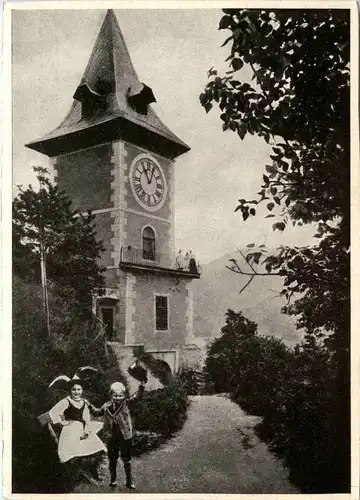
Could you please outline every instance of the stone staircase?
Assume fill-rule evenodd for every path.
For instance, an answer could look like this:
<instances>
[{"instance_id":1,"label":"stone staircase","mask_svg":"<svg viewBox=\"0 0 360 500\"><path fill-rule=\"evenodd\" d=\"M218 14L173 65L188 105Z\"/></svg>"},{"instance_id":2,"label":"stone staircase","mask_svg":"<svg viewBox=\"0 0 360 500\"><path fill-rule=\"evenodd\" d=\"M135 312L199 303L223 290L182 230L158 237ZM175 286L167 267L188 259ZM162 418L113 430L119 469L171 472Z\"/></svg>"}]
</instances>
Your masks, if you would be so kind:
<instances>
[{"instance_id":1,"label":"stone staircase","mask_svg":"<svg viewBox=\"0 0 360 500\"><path fill-rule=\"evenodd\" d=\"M206 372L195 370L193 372L194 376L198 389L198 394L204 394L206 393L207 383L207 376Z\"/></svg>"}]
</instances>

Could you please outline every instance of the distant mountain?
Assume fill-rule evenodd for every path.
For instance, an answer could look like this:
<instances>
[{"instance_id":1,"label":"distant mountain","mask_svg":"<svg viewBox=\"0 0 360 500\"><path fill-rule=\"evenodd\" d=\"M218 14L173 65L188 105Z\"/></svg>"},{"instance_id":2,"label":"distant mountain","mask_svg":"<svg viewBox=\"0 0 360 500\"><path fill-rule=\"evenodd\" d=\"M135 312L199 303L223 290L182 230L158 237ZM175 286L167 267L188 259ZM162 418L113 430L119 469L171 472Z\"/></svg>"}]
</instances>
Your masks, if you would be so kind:
<instances>
[{"instance_id":1,"label":"distant mountain","mask_svg":"<svg viewBox=\"0 0 360 500\"><path fill-rule=\"evenodd\" d=\"M199 338L199 343L203 343L202 339L218 337L222 326L225 324L225 314L228 309L232 309L237 312L241 311L248 318L256 322L260 334L272 335L280 338L289 345L293 345L302 339L303 333L295 328L295 319L280 313L281 309L284 304L284 299L278 296L281 288L281 279L275 276L256 277L240 295L239 292L249 278L230 271L224 266L232 264L228 260L235 257L241 266L241 257L237 251L202 266L201 279L193 281L192 286L194 297L194 335Z\"/></svg>"}]
</instances>

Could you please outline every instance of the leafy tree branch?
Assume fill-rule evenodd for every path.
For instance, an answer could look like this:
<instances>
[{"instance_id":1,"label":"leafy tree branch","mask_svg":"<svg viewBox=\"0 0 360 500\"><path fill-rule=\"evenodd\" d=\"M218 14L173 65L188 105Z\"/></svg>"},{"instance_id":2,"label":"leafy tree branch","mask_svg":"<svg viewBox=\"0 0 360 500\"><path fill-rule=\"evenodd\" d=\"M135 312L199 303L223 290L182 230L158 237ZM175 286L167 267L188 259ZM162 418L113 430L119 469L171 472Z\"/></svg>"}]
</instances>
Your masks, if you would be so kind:
<instances>
[{"instance_id":1,"label":"leafy tree branch","mask_svg":"<svg viewBox=\"0 0 360 500\"><path fill-rule=\"evenodd\" d=\"M266 165L257 199L239 199L235 211L241 212L244 221L256 215L258 205L266 205L267 218L274 218L273 230L284 231L288 224L297 225L315 224L320 243L309 248L279 248L275 254L268 256L264 248L246 254L246 263L257 265L260 261L266 272L256 268L244 270L236 261L228 269L250 277L242 292L256 276L278 275L283 278L283 296L288 300L298 297L291 306L285 307L283 311L298 317L298 326L307 328L309 332L318 333L324 329L342 336L348 324L344 315L349 304L350 186L349 149L350 117L349 86L349 12L345 10L291 10L225 9L218 28L229 33L223 45L229 46L229 70L222 76L213 67L208 73L208 82L200 97L201 104L208 113L216 103L219 107L223 130L237 133L242 141L248 133L257 135L268 143L274 142L270 162ZM241 80L242 70L247 65L253 73L251 82Z\"/></svg>"},{"instance_id":2,"label":"leafy tree branch","mask_svg":"<svg viewBox=\"0 0 360 500\"><path fill-rule=\"evenodd\" d=\"M99 293L103 288L103 268L98 264L98 260L103 250L102 242L97 241L94 222L94 216L90 213L83 215L73 210L71 201L66 194L50 181L48 171L41 167L34 167L39 184L39 189L35 190L31 185L26 189L19 187L19 193L13 201L13 256L14 270L17 275L29 281L34 280L40 282L40 264L42 260L46 268L46 273L49 287L57 285L58 293L67 298L72 297L73 306L86 315L91 316L92 295L95 290Z\"/></svg>"}]
</instances>

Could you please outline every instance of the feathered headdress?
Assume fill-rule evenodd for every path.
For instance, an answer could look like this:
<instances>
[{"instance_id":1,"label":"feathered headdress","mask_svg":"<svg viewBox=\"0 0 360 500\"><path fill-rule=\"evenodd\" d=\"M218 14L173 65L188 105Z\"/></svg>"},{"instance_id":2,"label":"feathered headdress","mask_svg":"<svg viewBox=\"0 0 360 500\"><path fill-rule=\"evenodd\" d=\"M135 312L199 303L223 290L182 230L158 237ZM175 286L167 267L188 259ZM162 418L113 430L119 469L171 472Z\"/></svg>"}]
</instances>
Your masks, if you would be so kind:
<instances>
[{"instance_id":1,"label":"feathered headdress","mask_svg":"<svg viewBox=\"0 0 360 500\"><path fill-rule=\"evenodd\" d=\"M69 389L73 385L77 383L78 384L83 386L86 382L86 378L91 374L97 373L99 371L95 368L90 366L85 366L77 369L73 377L71 378L66 375L61 375L57 377L49 384L49 388L64 389Z\"/></svg>"}]
</instances>

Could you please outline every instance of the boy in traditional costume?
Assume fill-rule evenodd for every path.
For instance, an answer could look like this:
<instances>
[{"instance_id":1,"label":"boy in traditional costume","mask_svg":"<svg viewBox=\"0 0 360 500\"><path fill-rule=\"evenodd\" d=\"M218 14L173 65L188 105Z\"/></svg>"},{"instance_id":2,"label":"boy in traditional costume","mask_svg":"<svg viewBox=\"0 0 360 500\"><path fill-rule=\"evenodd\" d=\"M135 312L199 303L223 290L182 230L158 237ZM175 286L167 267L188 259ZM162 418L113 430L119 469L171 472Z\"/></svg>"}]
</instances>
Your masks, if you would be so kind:
<instances>
[{"instance_id":1,"label":"boy in traditional costume","mask_svg":"<svg viewBox=\"0 0 360 500\"><path fill-rule=\"evenodd\" d=\"M120 455L123 462L126 478L126 487L130 489L135 488L132 478L131 464L132 450L132 439L133 433L131 417L128 405L133 403L142 397L147 379L145 371L145 378L141 382L138 391L132 397L127 397L127 390L123 383L119 382L114 382L110 388L110 401L107 402L99 409L90 404L90 411L99 416L103 416L104 420L103 431L107 445L110 475L110 487L117 487L117 464ZM138 365L135 369L141 369Z\"/></svg>"}]
</instances>

